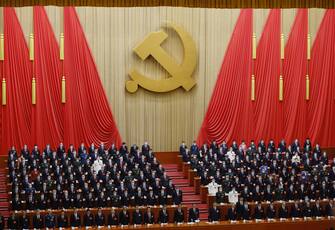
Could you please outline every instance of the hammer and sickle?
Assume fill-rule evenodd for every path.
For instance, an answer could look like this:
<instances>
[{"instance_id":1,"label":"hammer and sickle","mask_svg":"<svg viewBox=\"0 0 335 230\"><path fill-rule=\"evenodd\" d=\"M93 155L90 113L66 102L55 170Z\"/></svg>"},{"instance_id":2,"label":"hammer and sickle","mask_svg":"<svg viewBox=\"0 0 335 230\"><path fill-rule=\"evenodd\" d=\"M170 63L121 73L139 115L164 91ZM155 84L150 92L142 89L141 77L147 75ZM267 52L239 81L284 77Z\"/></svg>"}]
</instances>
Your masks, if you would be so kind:
<instances>
[{"instance_id":1,"label":"hammer and sickle","mask_svg":"<svg viewBox=\"0 0 335 230\"><path fill-rule=\"evenodd\" d=\"M175 30L180 38L183 44L184 57L183 61L180 65L160 46L168 36L163 30L156 32L152 32L138 45L133 50L143 61L151 55L171 76L170 78L157 80L148 78L137 71L138 70L132 69L129 73L129 75L132 80L126 81L126 88L128 92L133 93L137 91L139 85L143 88L155 92L168 92L182 86L187 92L196 84L195 80L191 77L197 63L196 45L190 35L181 27L172 23L167 23L167 26Z\"/></svg>"}]
</instances>

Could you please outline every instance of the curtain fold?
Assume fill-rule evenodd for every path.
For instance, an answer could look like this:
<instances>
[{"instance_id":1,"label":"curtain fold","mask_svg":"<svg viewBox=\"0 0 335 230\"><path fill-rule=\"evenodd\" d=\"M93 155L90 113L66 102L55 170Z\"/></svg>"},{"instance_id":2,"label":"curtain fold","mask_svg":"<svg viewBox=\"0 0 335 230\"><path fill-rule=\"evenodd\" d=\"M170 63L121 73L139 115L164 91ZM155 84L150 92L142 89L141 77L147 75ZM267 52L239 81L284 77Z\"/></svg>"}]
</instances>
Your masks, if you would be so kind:
<instances>
[{"instance_id":1,"label":"curtain fold","mask_svg":"<svg viewBox=\"0 0 335 230\"><path fill-rule=\"evenodd\" d=\"M27 44L18 19L15 12L14 8L6 7L3 8L5 45L4 49L5 55L5 59L3 63L4 72L4 76L6 80L7 92L7 104L2 106L1 149L1 154L7 154L8 149L13 145L19 148L25 144L30 144L31 140L31 86L32 68L29 58L29 53Z\"/></svg>"},{"instance_id":2,"label":"curtain fold","mask_svg":"<svg viewBox=\"0 0 335 230\"><path fill-rule=\"evenodd\" d=\"M202 126L197 139L198 144L211 141L215 138L220 144L223 140L230 141L233 139L240 141L245 138L249 138L251 134L252 120L251 111L252 109L250 97L251 93L251 49L252 27L252 9L241 10L232 36L227 49L217 80Z\"/></svg>"},{"instance_id":3,"label":"curtain fold","mask_svg":"<svg viewBox=\"0 0 335 230\"><path fill-rule=\"evenodd\" d=\"M318 142L323 146L335 146L335 137L334 133L335 127L335 102L334 98L335 74L335 16L335 10L331 9L326 11L313 45L310 64L310 99L308 107L308 123L309 125L308 134L314 142Z\"/></svg>"},{"instance_id":4,"label":"curtain fold","mask_svg":"<svg viewBox=\"0 0 335 230\"><path fill-rule=\"evenodd\" d=\"M307 121L307 101L305 100L306 90L307 59L307 45L308 23L308 9L299 9L296 14L295 20L292 27L285 49L285 58L283 63L284 89L284 99L283 103L284 113L284 136L286 141L290 143L296 138L303 141L307 136L307 130L308 126Z\"/></svg>"},{"instance_id":5,"label":"curtain fold","mask_svg":"<svg viewBox=\"0 0 335 230\"><path fill-rule=\"evenodd\" d=\"M34 48L35 56L34 63L36 83L36 105L32 105L33 109L33 122L32 135L34 144L38 144L42 149L46 144L50 144L54 149L63 139L64 132L63 117L63 106L61 103L61 63L59 59L59 48L53 31L44 8L40 6L35 6L33 10L34 12Z\"/></svg>"},{"instance_id":6,"label":"curtain fold","mask_svg":"<svg viewBox=\"0 0 335 230\"><path fill-rule=\"evenodd\" d=\"M263 30L257 49L257 58L255 62L256 90L256 99L254 105L254 139L257 141L263 139L268 142L271 138L277 142L283 139L282 104L279 100L279 89L280 67L280 59L281 13L281 9L272 9L269 14L268 18ZM284 76L284 85L286 77Z\"/></svg>"},{"instance_id":7,"label":"curtain fold","mask_svg":"<svg viewBox=\"0 0 335 230\"><path fill-rule=\"evenodd\" d=\"M101 141L107 146L115 143L118 147L121 143L121 138L106 97L99 75L76 12L73 7L64 7L64 28L65 50L64 66L65 70L67 99L65 106L65 125L66 129L65 136L65 144L71 144L78 145L82 142L89 144L94 143L99 145Z\"/></svg>"}]
</instances>

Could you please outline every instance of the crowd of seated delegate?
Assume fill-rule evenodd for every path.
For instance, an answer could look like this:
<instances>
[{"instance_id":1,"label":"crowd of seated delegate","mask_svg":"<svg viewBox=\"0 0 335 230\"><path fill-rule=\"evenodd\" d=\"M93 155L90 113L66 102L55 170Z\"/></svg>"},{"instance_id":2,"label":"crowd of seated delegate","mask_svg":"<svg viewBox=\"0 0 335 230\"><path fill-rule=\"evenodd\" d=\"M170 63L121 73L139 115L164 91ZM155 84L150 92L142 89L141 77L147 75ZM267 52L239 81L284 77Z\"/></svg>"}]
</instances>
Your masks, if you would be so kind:
<instances>
[{"instance_id":1,"label":"crowd of seated delegate","mask_svg":"<svg viewBox=\"0 0 335 230\"><path fill-rule=\"evenodd\" d=\"M41 152L36 144L31 151L25 145L19 154L13 146L9 151L8 156L9 179L11 186L11 210L33 210L81 208L137 206L145 206L164 205L168 204L168 198L172 199L172 204L180 204L182 200L182 191L175 187L162 166L158 161L147 142L140 149L134 144L129 151L125 143L118 149L113 145L107 150L102 143L97 149L93 144L87 149L83 144L76 150L72 144L67 151L62 143L54 152L49 145Z\"/></svg>"},{"instance_id":2,"label":"crowd of seated delegate","mask_svg":"<svg viewBox=\"0 0 335 230\"><path fill-rule=\"evenodd\" d=\"M201 185L213 186L217 186L218 190L215 195L217 204L228 203L227 196L233 193L238 195L239 201L233 202L236 208L232 208L231 213L225 218L232 219L246 219L257 218L258 216L251 216L248 203L253 202L259 203L264 202L271 203L275 201L301 201L295 205L296 209L301 210L298 214L292 213L288 213L287 217L293 217L316 216L316 214L323 216L333 216L333 201L335 198L335 158L330 164L326 152L322 152L320 147L317 143L314 148L310 140L307 138L302 147L297 139L288 147L283 139L277 147L272 139L267 145L264 141L260 141L257 146L253 140L248 147L243 140L239 146L235 140L229 147L225 141L220 146L214 140L208 147L207 143L200 147L194 141L189 149L183 141L180 147L180 153L184 162L189 162L191 168L196 171L201 180ZM325 200L329 202L326 208L321 210L312 214L312 209L316 209L319 200ZM216 220L215 216L220 216L220 210L214 207L209 210L209 220ZM265 210L267 217L273 216L277 218L282 217L279 214L273 215ZM314 207L311 206L310 201L317 201Z\"/></svg>"},{"instance_id":3,"label":"crowd of seated delegate","mask_svg":"<svg viewBox=\"0 0 335 230\"><path fill-rule=\"evenodd\" d=\"M32 227L36 229L60 227L64 228L68 227L101 226L126 226L131 224L135 225L152 224L167 224L169 221L169 215L166 204L161 207L157 216L153 212L151 207L149 205L143 212L138 205L131 214L125 205L119 212L116 212L115 208L110 208L110 213L107 214L103 212L102 208L99 208L94 216L90 209L86 209L84 213L80 214L76 208L73 212L69 217L63 209L60 214L56 215L50 210L43 215L40 210L36 210L32 220L27 215L26 211L22 211L22 215L18 215L16 212L12 212L12 215L8 218L7 225L8 229L29 229ZM180 203L174 212L173 217L174 223L183 223L185 215ZM193 207L189 209L189 222L195 222L195 220L199 218L199 211L193 204Z\"/></svg>"}]
</instances>

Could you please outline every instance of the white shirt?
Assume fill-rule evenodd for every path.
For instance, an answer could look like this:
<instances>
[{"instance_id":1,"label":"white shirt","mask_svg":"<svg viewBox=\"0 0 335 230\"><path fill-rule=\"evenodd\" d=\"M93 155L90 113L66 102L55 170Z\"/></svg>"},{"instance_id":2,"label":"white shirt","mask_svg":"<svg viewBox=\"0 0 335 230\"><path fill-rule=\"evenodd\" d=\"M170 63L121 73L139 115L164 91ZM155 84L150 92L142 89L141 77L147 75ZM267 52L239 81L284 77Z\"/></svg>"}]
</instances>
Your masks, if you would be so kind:
<instances>
[{"instance_id":1,"label":"white shirt","mask_svg":"<svg viewBox=\"0 0 335 230\"><path fill-rule=\"evenodd\" d=\"M218 184L214 181L212 182L211 182L206 186L208 189L208 194L211 196L215 196L218 191L218 188L222 186Z\"/></svg>"},{"instance_id":2,"label":"white shirt","mask_svg":"<svg viewBox=\"0 0 335 230\"><path fill-rule=\"evenodd\" d=\"M96 160L95 160L92 166L94 171L96 174L101 170L102 170L104 166L103 161L99 158Z\"/></svg>"},{"instance_id":3,"label":"white shirt","mask_svg":"<svg viewBox=\"0 0 335 230\"><path fill-rule=\"evenodd\" d=\"M234 151L228 151L227 156L228 154L228 158L229 158L231 162L235 160L236 156L236 155Z\"/></svg>"},{"instance_id":4,"label":"white shirt","mask_svg":"<svg viewBox=\"0 0 335 230\"><path fill-rule=\"evenodd\" d=\"M237 203L238 201L238 192L235 190L231 190L228 194L228 199L229 203Z\"/></svg>"}]
</instances>

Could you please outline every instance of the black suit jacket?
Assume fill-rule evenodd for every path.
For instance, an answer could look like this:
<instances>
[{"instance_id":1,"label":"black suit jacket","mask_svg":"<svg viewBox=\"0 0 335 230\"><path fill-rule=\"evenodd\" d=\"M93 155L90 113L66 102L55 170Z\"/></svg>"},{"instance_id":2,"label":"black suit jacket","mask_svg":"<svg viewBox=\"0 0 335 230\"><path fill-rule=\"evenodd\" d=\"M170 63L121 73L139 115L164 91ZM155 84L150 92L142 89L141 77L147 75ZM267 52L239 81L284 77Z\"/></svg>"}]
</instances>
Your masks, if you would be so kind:
<instances>
[{"instance_id":1,"label":"black suit jacket","mask_svg":"<svg viewBox=\"0 0 335 230\"><path fill-rule=\"evenodd\" d=\"M160 223L168 223L169 219L169 216L167 210L165 214L162 209L161 211L160 209L158 221Z\"/></svg>"},{"instance_id":2,"label":"black suit jacket","mask_svg":"<svg viewBox=\"0 0 335 230\"><path fill-rule=\"evenodd\" d=\"M133 224L140 225L142 224L143 220L143 215L141 211L138 212L134 211L133 214Z\"/></svg>"},{"instance_id":3,"label":"black suit jacket","mask_svg":"<svg viewBox=\"0 0 335 230\"><path fill-rule=\"evenodd\" d=\"M79 214L78 213L76 217L73 213L70 218L70 223L72 227L80 227L81 225L81 218Z\"/></svg>"},{"instance_id":4,"label":"black suit jacket","mask_svg":"<svg viewBox=\"0 0 335 230\"><path fill-rule=\"evenodd\" d=\"M144 224L154 224L155 220L154 219L153 213L151 213L150 217L147 212L145 212L144 217Z\"/></svg>"},{"instance_id":5,"label":"black suit jacket","mask_svg":"<svg viewBox=\"0 0 335 230\"><path fill-rule=\"evenodd\" d=\"M194 222L199 219L199 209L197 208L196 207L194 211L193 208L190 208L189 211L188 222Z\"/></svg>"},{"instance_id":6,"label":"black suit jacket","mask_svg":"<svg viewBox=\"0 0 335 230\"><path fill-rule=\"evenodd\" d=\"M129 223L129 218L130 220L129 215L129 214L128 210L125 214L122 210L119 214L119 223L122 225L128 225Z\"/></svg>"},{"instance_id":7,"label":"black suit jacket","mask_svg":"<svg viewBox=\"0 0 335 230\"><path fill-rule=\"evenodd\" d=\"M180 212L177 210L175 210L174 217L174 222L176 223L180 223L184 222L184 213L182 209Z\"/></svg>"},{"instance_id":8,"label":"black suit jacket","mask_svg":"<svg viewBox=\"0 0 335 230\"><path fill-rule=\"evenodd\" d=\"M97 213L95 217L95 222L97 226L104 226L105 224L105 218L104 214L100 215L100 217Z\"/></svg>"},{"instance_id":9,"label":"black suit jacket","mask_svg":"<svg viewBox=\"0 0 335 230\"><path fill-rule=\"evenodd\" d=\"M87 215L86 213L84 216L84 226L93 226L94 224L94 218L93 214Z\"/></svg>"},{"instance_id":10,"label":"black suit jacket","mask_svg":"<svg viewBox=\"0 0 335 230\"><path fill-rule=\"evenodd\" d=\"M39 217L39 218L35 215L33 218L33 227L39 229L44 228L44 222L42 216Z\"/></svg>"},{"instance_id":11,"label":"black suit jacket","mask_svg":"<svg viewBox=\"0 0 335 230\"><path fill-rule=\"evenodd\" d=\"M57 220L58 224L58 227L64 227L62 228L68 227L68 219L66 215L65 214L63 218L61 215L58 217L58 222Z\"/></svg>"},{"instance_id":12,"label":"black suit jacket","mask_svg":"<svg viewBox=\"0 0 335 230\"><path fill-rule=\"evenodd\" d=\"M234 210L231 208L228 209L227 219L230 220L236 220L237 218L237 213L235 208Z\"/></svg>"},{"instance_id":13,"label":"black suit jacket","mask_svg":"<svg viewBox=\"0 0 335 230\"><path fill-rule=\"evenodd\" d=\"M210 208L209 211L208 221L211 222L215 221L219 221L221 216L220 211L219 209Z\"/></svg>"},{"instance_id":14,"label":"black suit jacket","mask_svg":"<svg viewBox=\"0 0 335 230\"><path fill-rule=\"evenodd\" d=\"M109 214L108 217L108 225L115 226L119 224L118 218L116 214L115 215Z\"/></svg>"}]
</instances>

